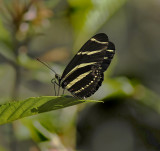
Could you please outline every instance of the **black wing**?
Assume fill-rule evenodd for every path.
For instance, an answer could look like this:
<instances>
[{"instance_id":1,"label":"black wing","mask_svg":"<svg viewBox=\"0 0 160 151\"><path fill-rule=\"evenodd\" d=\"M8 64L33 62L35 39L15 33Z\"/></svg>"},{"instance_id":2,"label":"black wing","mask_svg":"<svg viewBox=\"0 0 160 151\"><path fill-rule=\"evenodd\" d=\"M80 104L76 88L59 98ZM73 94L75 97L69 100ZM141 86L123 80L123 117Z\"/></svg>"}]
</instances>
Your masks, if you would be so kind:
<instances>
[{"instance_id":1,"label":"black wing","mask_svg":"<svg viewBox=\"0 0 160 151\"><path fill-rule=\"evenodd\" d=\"M115 52L115 48L113 43L109 41L107 35L103 33L101 33L94 36L86 42L74 57L68 65L64 71L61 78L61 83L62 87L67 89L74 95L81 98L88 97L95 93L101 85L101 84L103 80L103 73L108 67L112 59Z\"/></svg>"}]
</instances>

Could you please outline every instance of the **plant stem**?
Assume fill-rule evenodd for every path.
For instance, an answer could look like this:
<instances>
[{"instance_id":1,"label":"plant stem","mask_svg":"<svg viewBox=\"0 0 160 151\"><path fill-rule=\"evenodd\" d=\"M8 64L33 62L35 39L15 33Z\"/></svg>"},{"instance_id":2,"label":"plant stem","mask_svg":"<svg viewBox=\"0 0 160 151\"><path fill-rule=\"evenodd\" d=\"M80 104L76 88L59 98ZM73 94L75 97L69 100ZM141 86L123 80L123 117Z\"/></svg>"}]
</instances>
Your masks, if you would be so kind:
<instances>
[{"instance_id":1,"label":"plant stem","mask_svg":"<svg viewBox=\"0 0 160 151\"><path fill-rule=\"evenodd\" d=\"M17 140L14 133L14 127L13 123L12 123L7 126L9 126L8 130L9 128L9 136L10 138L9 147L11 151L17 151Z\"/></svg>"},{"instance_id":2,"label":"plant stem","mask_svg":"<svg viewBox=\"0 0 160 151\"><path fill-rule=\"evenodd\" d=\"M12 95L11 93L12 100L17 100L19 96L19 90L21 78L21 73L20 69L21 69L18 63L18 59L19 53L18 51L21 45L19 41L18 40L13 37L15 36L11 37L13 38L13 44L14 44L13 46L15 58L16 59L16 63L12 64L11 64L15 72L14 85L13 83ZM10 138L10 142L9 146L11 151L17 151L18 144L17 139L14 133L14 123L11 123L9 128L10 132L9 134ZM13 35L15 34L16 36L16 32L15 30Z\"/></svg>"},{"instance_id":3,"label":"plant stem","mask_svg":"<svg viewBox=\"0 0 160 151\"><path fill-rule=\"evenodd\" d=\"M20 66L16 64L17 65L13 65L13 66L15 73L15 78L12 92L12 96L11 94L13 100L17 100L18 98L19 89L20 83L20 76L21 78L20 71Z\"/></svg>"}]
</instances>

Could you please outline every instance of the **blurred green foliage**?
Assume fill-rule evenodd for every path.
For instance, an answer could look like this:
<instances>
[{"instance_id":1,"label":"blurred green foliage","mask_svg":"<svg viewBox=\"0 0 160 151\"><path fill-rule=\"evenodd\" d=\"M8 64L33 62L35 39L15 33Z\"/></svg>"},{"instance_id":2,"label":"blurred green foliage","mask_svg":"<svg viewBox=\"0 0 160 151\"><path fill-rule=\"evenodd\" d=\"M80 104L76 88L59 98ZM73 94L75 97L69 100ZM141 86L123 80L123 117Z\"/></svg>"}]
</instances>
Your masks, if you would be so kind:
<instances>
[{"instance_id":1,"label":"blurred green foliage","mask_svg":"<svg viewBox=\"0 0 160 151\"><path fill-rule=\"evenodd\" d=\"M159 137L154 134L159 134L159 130L157 127L159 121L151 123L151 118L147 119L146 116L155 117L159 118L160 108L160 98L154 91L159 92L158 80L159 76L157 72L159 51L159 6L158 2L149 0L145 1L109 0L50 0L46 1L40 0L0 0L0 98L1 104L8 103L9 101L24 100L29 97L44 96L53 95L53 87L50 81L54 75L34 59L38 57L47 62L54 62L53 67L58 73L62 73L67 63L84 43L89 38L97 32L105 32L115 44L116 48L116 55L105 77L103 84L96 94L92 98L99 100L103 100L105 103L101 105L87 105L90 109L94 108L94 112L87 112L85 105L74 106L60 110L26 118L0 127L0 150L11 150L15 151L22 150L26 151L31 150L35 151L44 150L56 150L69 151L75 150L78 143L75 137L80 136L76 129L77 119L86 114L85 117L91 115L91 118L87 119L86 124L90 121L88 131L91 130L99 124L99 116L96 109L100 109L103 113L100 117L104 117L102 124L107 119L108 125L113 124L110 119L114 119L117 114L125 113L124 119L132 124L134 131L139 134L138 140L144 140L139 142L144 143L148 151L159 150L158 141ZM133 108L131 113L123 110L128 108ZM122 136L116 135L113 130L110 134L114 133L116 138L122 138ZM82 137L86 141L81 144L89 144L90 140L86 140ZM131 140L137 141L137 137L133 136ZM96 140L93 146L102 142ZM151 111L156 112L156 117L152 115ZM118 141L113 141L109 139L115 145ZM129 149L132 150L138 146L134 146ZM145 119L140 117L146 114ZM83 133L88 134L85 128ZM110 106L111 102L117 104ZM128 130L126 124L124 130ZM108 119L107 113L111 116ZM106 141L102 146L106 144L109 146ZM9 113L14 112L9 109ZM110 147L110 151L115 150ZM151 7L153 11L149 11ZM141 115L137 117L136 114ZM123 144L120 146L127 146ZM125 100L127 105L124 104ZM89 136L83 137L89 138Z\"/></svg>"}]
</instances>

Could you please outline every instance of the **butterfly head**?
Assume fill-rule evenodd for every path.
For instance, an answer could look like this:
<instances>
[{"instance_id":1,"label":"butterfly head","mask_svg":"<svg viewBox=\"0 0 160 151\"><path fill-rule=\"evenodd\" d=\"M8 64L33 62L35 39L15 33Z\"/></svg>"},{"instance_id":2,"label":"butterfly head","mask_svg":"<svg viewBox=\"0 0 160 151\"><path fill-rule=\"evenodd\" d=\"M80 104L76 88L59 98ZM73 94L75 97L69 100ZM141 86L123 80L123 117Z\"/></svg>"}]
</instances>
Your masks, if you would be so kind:
<instances>
[{"instance_id":1,"label":"butterfly head","mask_svg":"<svg viewBox=\"0 0 160 151\"><path fill-rule=\"evenodd\" d=\"M61 76L57 74L55 74L55 78L58 82L60 85L61 81Z\"/></svg>"}]
</instances>

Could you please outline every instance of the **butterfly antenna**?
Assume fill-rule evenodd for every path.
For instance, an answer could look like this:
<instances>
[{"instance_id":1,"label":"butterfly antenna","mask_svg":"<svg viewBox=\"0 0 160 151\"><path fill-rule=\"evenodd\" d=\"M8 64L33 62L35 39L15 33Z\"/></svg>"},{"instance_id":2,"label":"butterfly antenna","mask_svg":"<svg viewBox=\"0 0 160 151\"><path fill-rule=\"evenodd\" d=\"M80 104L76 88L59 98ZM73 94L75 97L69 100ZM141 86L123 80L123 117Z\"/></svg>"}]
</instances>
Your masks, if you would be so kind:
<instances>
[{"instance_id":1,"label":"butterfly antenna","mask_svg":"<svg viewBox=\"0 0 160 151\"><path fill-rule=\"evenodd\" d=\"M42 61L38 58L36 58L37 60L47 67L56 74L57 74L48 64Z\"/></svg>"}]
</instances>

